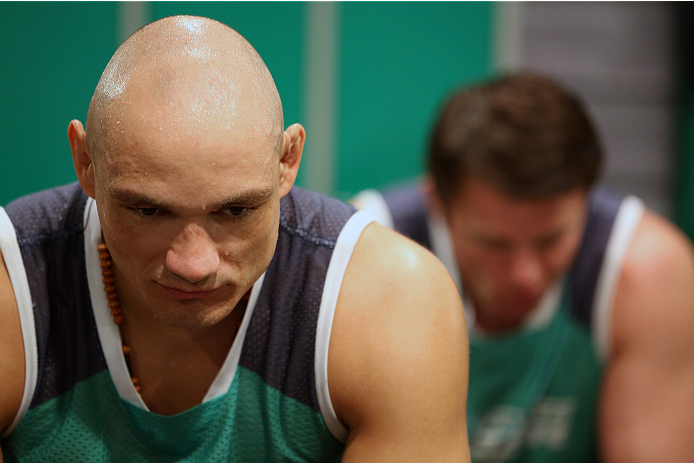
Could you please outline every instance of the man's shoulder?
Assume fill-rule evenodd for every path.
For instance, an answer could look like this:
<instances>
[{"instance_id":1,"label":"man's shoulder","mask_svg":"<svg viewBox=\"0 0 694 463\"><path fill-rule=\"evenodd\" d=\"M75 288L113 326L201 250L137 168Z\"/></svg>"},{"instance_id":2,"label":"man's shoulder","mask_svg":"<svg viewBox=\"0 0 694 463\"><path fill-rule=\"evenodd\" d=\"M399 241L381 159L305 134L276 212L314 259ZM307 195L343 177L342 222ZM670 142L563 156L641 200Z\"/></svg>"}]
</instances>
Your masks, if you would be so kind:
<instances>
[{"instance_id":1,"label":"man's shoulder","mask_svg":"<svg viewBox=\"0 0 694 463\"><path fill-rule=\"evenodd\" d=\"M443 266L429 251L401 235L376 223L372 223L364 230L350 262L340 292L330 344L330 391L337 415L356 436L373 434L387 437L397 429L415 430L432 443L437 437L426 434L464 431L465 402L467 379L467 337L462 306L457 289ZM412 416L430 417L437 416L447 423L442 429L432 422L422 428L411 420Z\"/></svg>"},{"instance_id":2,"label":"man's shoulder","mask_svg":"<svg viewBox=\"0 0 694 463\"><path fill-rule=\"evenodd\" d=\"M691 307L694 302L694 250L688 237L672 223L654 212L646 210L637 228L626 255L615 300L614 322L616 346L632 342L645 342L652 334L663 340L675 342L682 327L694 327ZM681 332L683 339L694 336L693 331L691 336Z\"/></svg>"},{"instance_id":3,"label":"man's shoulder","mask_svg":"<svg viewBox=\"0 0 694 463\"><path fill-rule=\"evenodd\" d=\"M367 226L359 239L348 268L340 296L340 306L356 313L361 312L372 317L373 325L378 329L387 327L390 321L404 317L410 320L423 320L447 315L459 319L463 317L462 304L456 287L444 266L430 251L396 232L373 222ZM417 325L413 325L409 328L418 329Z\"/></svg>"},{"instance_id":4,"label":"man's shoulder","mask_svg":"<svg viewBox=\"0 0 694 463\"><path fill-rule=\"evenodd\" d=\"M635 231L632 242L627 252L623 272L623 277L642 278L651 278L663 273L668 274L673 274L686 269L691 266L694 255L691 242L687 236L676 226L668 220L647 208Z\"/></svg>"},{"instance_id":5,"label":"man's shoulder","mask_svg":"<svg viewBox=\"0 0 694 463\"><path fill-rule=\"evenodd\" d=\"M1 250L0 251L0 378L4 378L0 382L0 435L13 421L21 403L23 391L25 373L24 352L19 315L13 289Z\"/></svg>"}]
</instances>

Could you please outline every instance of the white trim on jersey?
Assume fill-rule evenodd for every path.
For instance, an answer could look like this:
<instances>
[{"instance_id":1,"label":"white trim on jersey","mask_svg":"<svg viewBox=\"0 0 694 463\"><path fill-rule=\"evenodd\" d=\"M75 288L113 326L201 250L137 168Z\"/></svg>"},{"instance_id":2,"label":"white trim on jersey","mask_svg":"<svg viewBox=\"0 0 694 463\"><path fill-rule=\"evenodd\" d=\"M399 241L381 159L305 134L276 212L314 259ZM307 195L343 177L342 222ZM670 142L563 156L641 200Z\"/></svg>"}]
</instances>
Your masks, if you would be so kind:
<instances>
[{"instance_id":1,"label":"white trim on jersey","mask_svg":"<svg viewBox=\"0 0 694 463\"><path fill-rule=\"evenodd\" d=\"M38 373L38 355L33 307L29 285L14 227L4 208L0 207L0 248L7 268L17 304L24 346L25 358L25 381L23 394L19 409L12 423L0 437L7 438L23 418L28 410L36 388Z\"/></svg>"},{"instance_id":2,"label":"white trim on jersey","mask_svg":"<svg viewBox=\"0 0 694 463\"><path fill-rule=\"evenodd\" d=\"M227 393L233 381L239 363L242 350L248 327L258 299L265 277L264 272L259 279L254 283L244 316L241 324L238 329L236 337L222 367L204 398L203 402L210 401Z\"/></svg>"},{"instance_id":3,"label":"white trim on jersey","mask_svg":"<svg viewBox=\"0 0 694 463\"><path fill-rule=\"evenodd\" d=\"M357 194L350 202L358 209L370 213L378 223L390 229L394 229L393 219L389 208L383 196L378 190L372 189L367 189Z\"/></svg>"},{"instance_id":4,"label":"white trim on jersey","mask_svg":"<svg viewBox=\"0 0 694 463\"><path fill-rule=\"evenodd\" d=\"M315 367L316 389L320 410L328 428L335 438L344 443L347 441L348 431L337 417L331 401L328 383L328 356L329 344L337 301L343 278L355 247L363 231L375 218L368 212L362 211L354 214L345 224L339 235L328 266L321 301L317 325L315 355Z\"/></svg>"},{"instance_id":5,"label":"white trim on jersey","mask_svg":"<svg viewBox=\"0 0 694 463\"><path fill-rule=\"evenodd\" d=\"M621 203L614 222L606 248L595 291L593 304L592 330L596 351L603 363L610 359L612 348L612 315L614 298L626 255L631 243L637 227L645 211L645 207L641 200L633 196L628 196Z\"/></svg>"},{"instance_id":6,"label":"white trim on jersey","mask_svg":"<svg viewBox=\"0 0 694 463\"><path fill-rule=\"evenodd\" d=\"M462 281L455 254L451 235L447 224L442 216L438 214L427 214L427 224L430 240L432 253L439 259L448 271L456 286L460 294L463 294L462 289Z\"/></svg>"},{"instance_id":7,"label":"white trim on jersey","mask_svg":"<svg viewBox=\"0 0 694 463\"><path fill-rule=\"evenodd\" d=\"M101 243L101 229L97 211L96 202L90 198L86 206L84 220L84 230L85 256L88 282L93 310L99 336L109 372L120 397L132 404L144 410L149 410L135 389L130 377L122 350L122 343L119 329L112 319L103 285L97 246ZM243 320L231 348L223 365L209 389L203 401L206 402L227 393L237 369L245 336L265 275L264 273L254 285Z\"/></svg>"}]
</instances>

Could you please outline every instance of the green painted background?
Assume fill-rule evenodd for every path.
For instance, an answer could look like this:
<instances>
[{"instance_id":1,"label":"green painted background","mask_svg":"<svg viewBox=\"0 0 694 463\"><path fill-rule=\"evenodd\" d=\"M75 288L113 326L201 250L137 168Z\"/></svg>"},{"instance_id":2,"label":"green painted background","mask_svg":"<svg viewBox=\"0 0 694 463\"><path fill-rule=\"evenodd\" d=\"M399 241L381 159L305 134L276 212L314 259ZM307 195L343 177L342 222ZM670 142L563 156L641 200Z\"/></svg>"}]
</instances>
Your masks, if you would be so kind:
<instances>
[{"instance_id":1,"label":"green painted background","mask_svg":"<svg viewBox=\"0 0 694 463\"><path fill-rule=\"evenodd\" d=\"M484 78L491 74L492 5L488 3L462 2L351 3L342 4L341 82L339 95L337 181L337 196L348 197L364 188L376 187L419 174L422 170L424 149L432 121L443 98L461 83Z\"/></svg>"},{"instance_id":2,"label":"green painted background","mask_svg":"<svg viewBox=\"0 0 694 463\"><path fill-rule=\"evenodd\" d=\"M338 5L336 147L335 195L344 198L363 188L383 185L421 172L422 153L432 117L443 97L456 86L491 74L492 3L346 2ZM118 44L119 3L63 2L54 3L0 2L0 140L0 205L26 193L75 180L66 133L70 119L85 120L90 97L102 71ZM176 14L206 15L236 28L256 47L274 76L284 104L286 125L303 120L306 19L308 3L294 2L150 2L149 11L150 20Z\"/></svg>"},{"instance_id":3,"label":"green painted background","mask_svg":"<svg viewBox=\"0 0 694 463\"><path fill-rule=\"evenodd\" d=\"M0 2L0 162L0 204L4 205L12 198L35 190L69 182L75 179L66 133L70 120L77 118L84 120L88 104L95 86L116 45L116 6L111 3L62 3Z\"/></svg>"}]
</instances>

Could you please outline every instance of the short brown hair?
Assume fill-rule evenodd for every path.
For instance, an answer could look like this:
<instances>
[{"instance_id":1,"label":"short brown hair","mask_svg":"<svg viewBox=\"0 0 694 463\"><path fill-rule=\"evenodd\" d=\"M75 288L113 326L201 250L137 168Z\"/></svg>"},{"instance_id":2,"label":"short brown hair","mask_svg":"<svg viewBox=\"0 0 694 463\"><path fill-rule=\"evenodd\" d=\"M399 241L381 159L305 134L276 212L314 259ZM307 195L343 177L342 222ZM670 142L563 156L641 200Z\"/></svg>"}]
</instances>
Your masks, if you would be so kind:
<instances>
[{"instance_id":1,"label":"short brown hair","mask_svg":"<svg viewBox=\"0 0 694 463\"><path fill-rule=\"evenodd\" d=\"M504 76L488 83L460 90L449 99L440 114L431 137L428 167L435 181L438 194L444 204L450 203L465 179L471 177L488 182L508 195L518 198L543 198L579 187L588 189L594 184L600 173L603 156L597 134L579 99L565 90L551 79L532 73L524 72Z\"/></svg>"}]
</instances>

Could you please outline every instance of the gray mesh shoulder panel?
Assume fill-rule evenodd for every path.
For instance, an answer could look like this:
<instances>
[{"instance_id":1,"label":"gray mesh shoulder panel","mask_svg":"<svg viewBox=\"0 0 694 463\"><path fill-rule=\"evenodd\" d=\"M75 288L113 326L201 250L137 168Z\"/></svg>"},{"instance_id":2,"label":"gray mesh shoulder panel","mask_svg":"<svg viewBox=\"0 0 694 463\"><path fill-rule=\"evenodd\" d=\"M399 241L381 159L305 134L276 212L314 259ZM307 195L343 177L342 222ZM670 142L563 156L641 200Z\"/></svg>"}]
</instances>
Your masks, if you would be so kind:
<instances>
[{"instance_id":1,"label":"gray mesh shoulder panel","mask_svg":"<svg viewBox=\"0 0 694 463\"><path fill-rule=\"evenodd\" d=\"M30 288L34 312L38 357L38 375L36 388L30 409L70 390L76 383L104 370L106 366L96 328L87 284L84 257L83 218L87 197L77 183L33 194L13 201L5 208L15 228Z\"/></svg>"}]
</instances>

